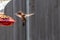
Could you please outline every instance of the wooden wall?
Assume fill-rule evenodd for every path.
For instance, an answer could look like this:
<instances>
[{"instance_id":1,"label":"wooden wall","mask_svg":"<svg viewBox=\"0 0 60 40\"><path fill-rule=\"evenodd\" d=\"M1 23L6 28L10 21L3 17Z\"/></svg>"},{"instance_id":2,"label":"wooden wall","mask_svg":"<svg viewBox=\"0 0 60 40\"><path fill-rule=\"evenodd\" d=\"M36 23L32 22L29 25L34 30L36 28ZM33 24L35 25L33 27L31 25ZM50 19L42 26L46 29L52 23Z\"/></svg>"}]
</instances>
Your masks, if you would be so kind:
<instances>
[{"instance_id":1,"label":"wooden wall","mask_svg":"<svg viewBox=\"0 0 60 40\"><path fill-rule=\"evenodd\" d=\"M33 14L35 15L30 17L30 23L29 21L30 25L30 40L60 40L60 0L30 0L30 13L35 13ZM18 0L13 0L12 4L10 4L10 6L5 7L8 9L4 9L8 11L5 11L7 15L12 16L17 22L11 27L3 27L5 28L0 27L0 40L25 40L24 34L26 32L24 31L25 27L22 27L22 23L20 19L17 17L13 15L20 10L22 10L25 14L26 12L26 3L25 5L26 0L24 1L25 0L20 0L16 1ZM14 5L13 3L14 1Z\"/></svg>"},{"instance_id":2,"label":"wooden wall","mask_svg":"<svg viewBox=\"0 0 60 40\"><path fill-rule=\"evenodd\" d=\"M30 38L31 38L31 40L60 40L60 0L32 0L30 1L30 7L31 7L30 11L32 12L33 11L35 13L35 16L32 17L30 20L31 22L30 22L30 26L32 26L30 27ZM33 9L33 7L35 8ZM32 8L33 10L31 10ZM32 2L32 3L31 2ZM34 6L33 6L34 5ZM34 11L33 11L34 10Z\"/></svg>"}]
</instances>

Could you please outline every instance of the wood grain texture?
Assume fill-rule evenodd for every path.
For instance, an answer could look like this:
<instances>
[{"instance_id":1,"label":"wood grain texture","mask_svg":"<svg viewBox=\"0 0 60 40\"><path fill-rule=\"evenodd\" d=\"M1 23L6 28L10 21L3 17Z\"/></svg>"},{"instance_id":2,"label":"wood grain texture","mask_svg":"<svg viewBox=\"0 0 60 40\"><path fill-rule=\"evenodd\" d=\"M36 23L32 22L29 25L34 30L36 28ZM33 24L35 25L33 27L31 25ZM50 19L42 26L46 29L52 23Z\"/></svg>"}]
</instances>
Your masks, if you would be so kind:
<instances>
[{"instance_id":1,"label":"wood grain texture","mask_svg":"<svg viewBox=\"0 0 60 40\"><path fill-rule=\"evenodd\" d=\"M30 0L30 13L34 13L34 16L31 16L30 19L30 40L60 40L60 0ZM22 27L22 23L20 19L17 17L13 15L20 10L22 10L25 14L26 12L26 3L25 5L26 0L17 0L19 1L15 0L14 0L15 2L14 1L15 5L8 4L10 5L8 6L7 6L5 10L8 10L6 11L5 11L7 15L12 16L14 19L15 17L16 22L17 21L12 27L4 28L6 27L2 28L1 26L0 31L0 40L25 40L24 34L25 36L24 32L25 33L24 29L25 31L25 27ZM16 8L14 9L12 8ZM12 11L14 10L14 12ZM13 6L14 6L15 7L13 7ZM10 29L10 30L9 31L9 29Z\"/></svg>"},{"instance_id":2,"label":"wood grain texture","mask_svg":"<svg viewBox=\"0 0 60 40\"><path fill-rule=\"evenodd\" d=\"M30 6L33 6L34 4L35 10L34 13L35 13L35 16L33 18L32 17L30 21L31 23L30 25L32 26L30 27L30 38L31 38L31 40L60 40L60 1L59 0L35 0L35 4L33 3L34 1L33 0L30 1ZM33 9L33 7L30 8ZM29 10L32 11L32 10ZM33 2L32 2L33 1ZM32 3L31 2L32 2Z\"/></svg>"}]
</instances>

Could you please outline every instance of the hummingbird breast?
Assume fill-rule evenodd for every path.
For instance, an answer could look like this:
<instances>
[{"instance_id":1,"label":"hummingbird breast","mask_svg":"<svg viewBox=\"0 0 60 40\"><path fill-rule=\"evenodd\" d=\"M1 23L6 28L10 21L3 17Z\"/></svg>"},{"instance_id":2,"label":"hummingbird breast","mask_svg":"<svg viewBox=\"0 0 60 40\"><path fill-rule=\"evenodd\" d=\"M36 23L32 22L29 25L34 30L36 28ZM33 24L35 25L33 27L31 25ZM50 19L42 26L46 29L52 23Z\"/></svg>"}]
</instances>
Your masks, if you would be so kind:
<instances>
[{"instance_id":1,"label":"hummingbird breast","mask_svg":"<svg viewBox=\"0 0 60 40\"><path fill-rule=\"evenodd\" d=\"M22 21L25 22L26 20L25 15L20 16L22 17Z\"/></svg>"}]
</instances>

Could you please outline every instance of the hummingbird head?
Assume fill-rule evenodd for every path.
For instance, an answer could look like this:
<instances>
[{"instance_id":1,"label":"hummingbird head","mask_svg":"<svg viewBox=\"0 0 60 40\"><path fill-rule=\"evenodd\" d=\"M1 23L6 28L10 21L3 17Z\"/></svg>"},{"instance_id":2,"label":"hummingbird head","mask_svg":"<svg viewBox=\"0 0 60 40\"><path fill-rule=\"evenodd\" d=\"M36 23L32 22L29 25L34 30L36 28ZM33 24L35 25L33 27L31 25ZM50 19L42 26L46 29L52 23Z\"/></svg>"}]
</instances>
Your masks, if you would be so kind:
<instances>
[{"instance_id":1,"label":"hummingbird head","mask_svg":"<svg viewBox=\"0 0 60 40\"><path fill-rule=\"evenodd\" d=\"M18 12L18 15L22 15L22 13L20 12Z\"/></svg>"},{"instance_id":2,"label":"hummingbird head","mask_svg":"<svg viewBox=\"0 0 60 40\"><path fill-rule=\"evenodd\" d=\"M24 15L25 17L25 15L21 10L20 12L19 10L18 15Z\"/></svg>"}]
</instances>

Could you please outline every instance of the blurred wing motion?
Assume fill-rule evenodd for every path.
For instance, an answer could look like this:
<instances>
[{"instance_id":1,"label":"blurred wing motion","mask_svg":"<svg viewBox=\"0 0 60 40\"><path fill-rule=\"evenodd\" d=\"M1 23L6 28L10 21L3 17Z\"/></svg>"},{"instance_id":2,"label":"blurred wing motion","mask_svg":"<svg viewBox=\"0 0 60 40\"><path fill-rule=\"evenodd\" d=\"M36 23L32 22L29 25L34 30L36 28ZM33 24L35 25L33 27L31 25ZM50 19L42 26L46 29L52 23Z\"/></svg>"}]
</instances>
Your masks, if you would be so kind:
<instances>
[{"instance_id":1,"label":"blurred wing motion","mask_svg":"<svg viewBox=\"0 0 60 40\"><path fill-rule=\"evenodd\" d=\"M15 15L21 18L21 15L17 14Z\"/></svg>"},{"instance_id":2,"label":"blurred wing motion","mask_svg":"<svg viewBox=\"0 0 60 40\"><path fill-rule=\"evenodd\" d=\"M4 14L0 14L0 26L12 26L14 24L15 20L11 17Z\"/></svg>"},{"instance_id":3,"label":"blurred wing motion","mask_svg":"<svg viewBox=\"0 0 60 40\"><path fill-rule=\"evenodd\" d=\"M25 14L25 17L29 17L34 15L34 13L30 13L32 14Z\"/></svg>"},{"instance_id":4,"label":"blurred wing motion","mask_svg":"<svg viewBox=\"0 0 60 40\"><path fill-rule=\"evenodd\" d=\"M16 16L21 17L19 18L26 17L24 18L29 17L34 15L34 13L28 14L24 14L20 13L23 15L16 14Z\"/></svg>"}]
</instances>

